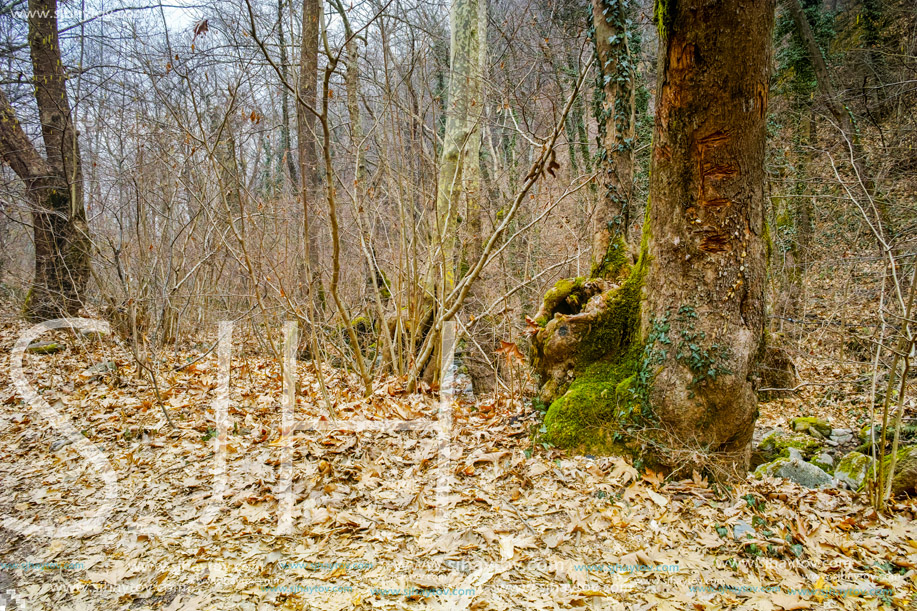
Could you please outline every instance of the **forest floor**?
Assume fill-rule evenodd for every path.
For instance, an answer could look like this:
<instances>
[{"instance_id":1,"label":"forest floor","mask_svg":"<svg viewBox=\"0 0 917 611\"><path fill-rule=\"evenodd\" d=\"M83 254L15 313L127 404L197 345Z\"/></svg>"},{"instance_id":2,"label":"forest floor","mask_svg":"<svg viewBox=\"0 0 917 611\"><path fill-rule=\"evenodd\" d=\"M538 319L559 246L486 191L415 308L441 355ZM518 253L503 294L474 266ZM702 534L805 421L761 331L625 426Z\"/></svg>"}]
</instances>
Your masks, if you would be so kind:
<instances>
[{"instance_id":1,"label":"forest floor","mask_svg":"<svg viewBox=\"0 0 917 611\"><path fill-rule=\"evenodd\" d=\"M46 334L67 346L57 354L25 355L25 376L54 410L66 415L103 454L116 475L114 508L98 532L70 538L59 530L102 509L107 484L76 444L62 445L63 435L17 393L10 379L10 351L26 325L7 312L0 321L0 596L15 610L204 609L509 609L752 610L917 608L917 503L897 502L890 513L878 516L861 497L843 489L808 490L782 480L749 480L729 490L714 489L699 478L667 482L652 473L640 474L622 459L575 456L533 445L521 402L506 396L452 404L451 452L440 454L438 432L396 430L395 421L435 418L439 406L432 394L406 395L397 381L379 382L370 400L362 400L355 380L337 370L325 370L340 420L387 421L362 432L280 430L280 365L237 344L233 357L225 472L214 454L217 351L180 370L175 368L200 357L210 346L189 343L159 362L159 393L175 427L166 423L153 386L137 373L131 354L108 337L92 338L61 331ZM762 405L760 427L784 427L794 415L819 415L837 426L860 426L848 380L861 378L863 366L805 356L798 361L801 379L820 382L792 396ZM296 421L326 418L312 365L299 361ZM283 451L287 443L293 448L292 534L284 534ZM118 364L117 372L87 368L109 361ZM218 479L226 484L217 504Z\"/></svg>"}]
</instances>

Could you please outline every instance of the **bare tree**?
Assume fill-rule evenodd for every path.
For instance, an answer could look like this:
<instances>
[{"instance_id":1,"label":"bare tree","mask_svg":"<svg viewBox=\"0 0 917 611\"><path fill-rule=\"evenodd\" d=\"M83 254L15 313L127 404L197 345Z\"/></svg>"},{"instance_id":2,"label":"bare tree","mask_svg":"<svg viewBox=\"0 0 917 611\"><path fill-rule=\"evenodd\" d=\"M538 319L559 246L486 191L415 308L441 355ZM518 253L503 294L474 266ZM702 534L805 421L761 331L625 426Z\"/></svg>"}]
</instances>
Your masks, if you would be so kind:
<instances>
[{"instance_id":1,"label":"bare tree","mask_svg":"<svg viewBox=\"0 0 917 611\"><path fill-rule=\"evenodd\" d=\"M46 155L41 155L26 135L6 95L0 90L0 153L24 184L32 210L32 223L35 249L34 276L25 308L26 315L33 320L41 320L75 313L79 309L90 272L91 245L83 200L83 177L79 146L66 84L68 79L62 60L58 33L56 0L30 0L28 41L32 62L32 79Z\"/></svg>"}]
</instances>

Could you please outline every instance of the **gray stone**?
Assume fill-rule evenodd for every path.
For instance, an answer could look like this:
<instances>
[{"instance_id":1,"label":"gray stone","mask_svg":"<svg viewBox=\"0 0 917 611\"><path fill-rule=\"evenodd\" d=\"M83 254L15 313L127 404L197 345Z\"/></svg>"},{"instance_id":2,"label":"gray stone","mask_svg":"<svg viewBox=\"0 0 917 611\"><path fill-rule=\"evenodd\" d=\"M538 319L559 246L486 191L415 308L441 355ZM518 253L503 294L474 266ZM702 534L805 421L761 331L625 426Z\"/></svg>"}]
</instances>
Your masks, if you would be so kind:
<instances>
[{"instance_id":1,"label":"gray stone","mask_svg":"<svg viewBox=\"0 0 917 611\"><path fill-rule=\"evenodd\" d=\"M754 536L756 533L755 529L749 524L743 521L739 521L734 527L733 532L735 540L740 540L745 539L745 535L750 535Z\"/></svg>"},{"instance_id":2,"label":"gray stone","mask_svg":"<svg viewBox=\"0 0 917 611\"><path fill-rule=\"evenodd\" d=\"M50 447L50 452L54 452L64 447L73 443L73 439L61 439L52 443Z\"/></svg>"},{"instance_id":3,"label":"gray stone","mask_svg":"<svg viewBox=\"0 0 917 611\"><path fill-rule=\"evenodd\" d=\"M110 372L114 372L118 370L118 365L112 361L105 361L87 368L83 373L83 375L90 376L96 376L103 375Z\"/></svg>"},{"instance_id":4,"label":"gray stone","mask_svg":"<svg viewBox=\"0 0 917 611\"><path fill-rule=\"evenodd\" d=\"M835 485L835 480L827 473L820 468L803 460L802 454L795 448L789 448L789 458L781 458L769 463L759 466L754 475L758 477L768 476L785 478L807 488L823 488Z\"/></svg>"},{"instance_id":5,"label":"gray stone","mask_svg":"<svg viewBox=\"0 0 917 611\"><path fill-rule=\"evenodd\" d=\"M872 458L858 452L850 452L841 459L836 467L834 475L836 479L846 484L853 490L858 490L862 485L872 468L874 462Z\"/></svg>"},{"instance_id":6,"label":"gray stone","mask_svg":"<svg viewBox=\"0 0 917 611\"><path fill-rule=\"evenodd\" d=\"M60 343L51 341L44 341L42 342L34 342L28 346L27 351L34 354L52 354L60 351L64 349L64 345Z\"/></svg>"},{"instance_id":7,"label":"gray stone","mask_svg":"<svg viewBox=\"0 0 917 611\"><path fill-rule=\"evenodd\" d=\"M853 439L853 433L847 433L839 434L837 429L835 430L829 439L839 445L849 444Z\"/></svg>"}]
</instances>

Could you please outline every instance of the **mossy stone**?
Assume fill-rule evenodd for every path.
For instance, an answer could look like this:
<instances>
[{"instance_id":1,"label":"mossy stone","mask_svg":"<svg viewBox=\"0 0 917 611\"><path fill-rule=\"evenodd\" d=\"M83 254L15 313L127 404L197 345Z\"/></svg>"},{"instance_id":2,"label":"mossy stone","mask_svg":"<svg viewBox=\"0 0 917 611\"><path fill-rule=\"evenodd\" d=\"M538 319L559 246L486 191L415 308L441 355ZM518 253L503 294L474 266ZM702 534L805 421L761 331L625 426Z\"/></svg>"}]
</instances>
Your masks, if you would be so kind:
<instances>
[{"instance_id":1,"label":"mossy stone","mask_svg":"<svg viewBox=\"0 0 917 611\"><path fill-rule=\"evenodd\" d=\"M826 473L833 474L834 470L834 460L828 453L821 453L809 462L825 471Z\"/></svg>"},{"instance_id":2,"label":"mossy stone","mask_svg":"<svg viewBox=\"0 0 917 611\"><path fill-rule=\"evenodd\" d=\"M808 488L823 488L833 486L835 481L830 475L818 466L803 460L801 453L792 447L787 458L779 458L769 463L759 466L755 471L754 475L759 478L767 476L784 478Z\"/></svg>"},{"instance_id":3,"label":"mossy stone","mask_svg":"<svg viewBox=\"0 0 917 611\"><path fill-rule=\"evenodd\" d=\"M795 432L812 434L812 430L824 437L829 437L833 428L826 421L812 417L799 417L793 419L791 423L792 428Z\"/></svg>"},{"instance_id":4,"label":"mossy stone","mask_svg":"<svg viewBox=\"0 0 917 611\"><path fill-rule=\"evenodd\" d=\"M42 342L36 342L29 345L27 349L29 353L45 355L43 354L54 354L64 349L64 345L60 343L51 341L46 341Z\"/></svg>"},{"instance_id":5,"label":"mossy stone","mask_svg":"<svg viewBox=\"0 0 917 611\"><path fill-rule=\"evenodd\" d=\"M859 452L850 452L842 458L835 469L834 475L837 479L846 483L852 490L856 490L860 489L872 470L873 460L872 458Z\"/></svg>"},{"instance_id":6,"label":"mossy stone","mask_svg":"<svg viewBox=\"0 0 917 611\"><path fill-rule=\"evenodd\" d=\"M808 459L814 456L821 447L820 443L814 438L804 434L800 434L788 435L781 431L774 431L763 439L758 446L758 452L764 456L766 462L770 462L777 458L789 458L789 448L794 448L800 451L803 457Z\"/></svg>"},{"instance_id":7,"label":"mossy stone","mask_svg":"<svg viewBox=\"0 0 917 611\"><path fill-rule=\"evenodd\" d=\"M892 479L891 492L893 497L906 494L917 495L917 446L907 446L898 448L894 475ZM882 471L886 479L887 478L891 463L891 454L882 461ZM866 476L866 481L871 481L874 477L873 470L869 469Z\"/></svg>"}]
</instances>

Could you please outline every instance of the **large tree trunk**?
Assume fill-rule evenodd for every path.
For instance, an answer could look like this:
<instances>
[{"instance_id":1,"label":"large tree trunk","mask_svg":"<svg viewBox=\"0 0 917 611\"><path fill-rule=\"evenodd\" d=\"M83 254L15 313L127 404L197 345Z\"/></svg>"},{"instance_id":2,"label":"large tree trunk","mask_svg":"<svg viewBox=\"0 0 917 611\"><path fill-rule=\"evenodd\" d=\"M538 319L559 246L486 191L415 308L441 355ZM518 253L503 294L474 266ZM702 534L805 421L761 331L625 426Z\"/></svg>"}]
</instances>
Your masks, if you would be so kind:
<instances>
[{"instance_id":1,"label":"large tree trunk","mask_svg":"<svg viewBox=\"0 0 917 611\"><path fill-rule=\"evenodd\" d=\"M44 159L25 135L6 96L0 91L0 151L4 159L25 184L27 197L32 207L35 256L34 278L25 309L26 316L34 321L75 314L79 308L90 272L91 245L83 200L82 172L79 149L66 88L66 75L62 64L58 36L55 0L29 0L29 44L33 68L34 94L38 108L45 153Z\"/></svg>"},{"instance_id":2,"label":"large tree trunk","mask_svg":"<svg viewBox=\"0 0 917 611\"><path fill-rule=\"evenodd\" d=\"M660 467L688 471L705 469L726 478L746 472L757 404L751 378L762 345L765 260L764 227L764 143L774 4L770 1L659 0L656 10L661 35L650 205L638 262L632 266L626 258L616 258L602 278L561 281L547 295L536 320L539 327L534 339L534 363L543 380L542 399L552 402L545 421L548 440L560 445L590 450L630 453Z\"/></svg>"},{"instance_id":3,"label":"large tree trunk","mask_svg":"<svg viewBox=\"0 0 917 611\"><path fill-rule=\"evenodd\" d=\"M601 153L600 175L604 189L593 220L592 276L603 276L607 267L615 258L615 253L609 253L609 248L619 248L618 240L628 241L628 229L632 218L635 117L635 69L628 41L629 34L626 26L629 12L626 0L592 0L592 18L596 59L597 88L596 114L599 130L599 144Z\"/></svg>"},{"instance_id":4,"label":"large tree trunk","mask_svg":"<svg viewBox=\"0 0 917 611\"><path fill-rule=\"evenodd\" d=\"M664 444L687 452L683 458L710 459L731 471L745 472L758 404L750 378L762 344L766 254L764 238L765 135L774 4L767 0L669 1L662 15L658 89L650 192L651 202L648 235L649 257L641 326L659 362L648 398L662 427ZM668 345L653 331L664 324Z\"/></svg>"}]
</instances>

